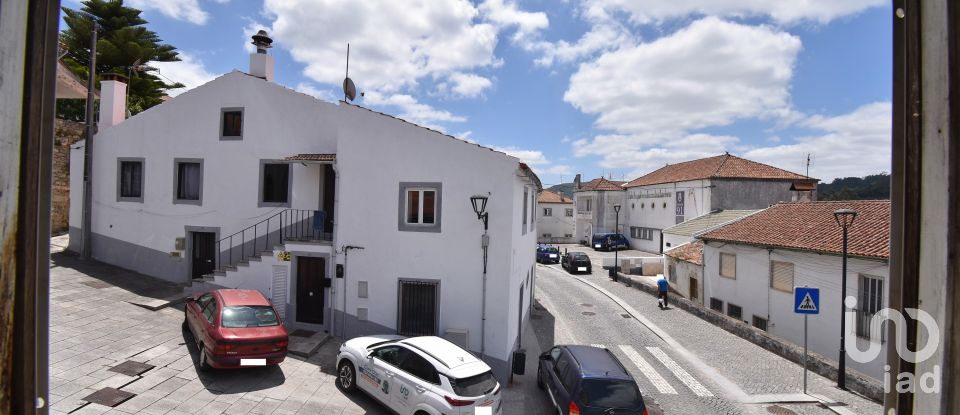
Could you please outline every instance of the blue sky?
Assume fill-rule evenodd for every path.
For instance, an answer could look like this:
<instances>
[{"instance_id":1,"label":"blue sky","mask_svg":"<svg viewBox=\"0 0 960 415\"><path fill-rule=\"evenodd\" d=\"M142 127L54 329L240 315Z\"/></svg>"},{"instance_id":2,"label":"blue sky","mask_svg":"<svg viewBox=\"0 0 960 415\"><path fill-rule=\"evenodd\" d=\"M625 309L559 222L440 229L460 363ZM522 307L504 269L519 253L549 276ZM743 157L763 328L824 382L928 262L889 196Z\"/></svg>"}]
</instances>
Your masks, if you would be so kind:
<instances>
[{"instance_id":1,"label":"blue sky","mask_svg":"<svg viewBox=\"0 0 960 415\"><path fill-rule=\"evenodd\" d=\"M344 73L346 43L351 43L351 76L365 96L356 102L474 142L512 153L532 165L547 185L569 180L578 172L587 180L602 174L628 180L670 163L729 152L803 174L807 154L811 154L810 174L823 180L890 171L891 9L885 0L782 2L747 0L433 0L263 0L128 0L126 4L143 9L150 28L183 53L183 62L156 64L164 77L194 87L232 69L247 70L250 35L263 28L274 38L277 82L325 100L340 99L339 85ZM76 0L66 0L64 6L78 8Z\"/></svg>"}]
</instances>

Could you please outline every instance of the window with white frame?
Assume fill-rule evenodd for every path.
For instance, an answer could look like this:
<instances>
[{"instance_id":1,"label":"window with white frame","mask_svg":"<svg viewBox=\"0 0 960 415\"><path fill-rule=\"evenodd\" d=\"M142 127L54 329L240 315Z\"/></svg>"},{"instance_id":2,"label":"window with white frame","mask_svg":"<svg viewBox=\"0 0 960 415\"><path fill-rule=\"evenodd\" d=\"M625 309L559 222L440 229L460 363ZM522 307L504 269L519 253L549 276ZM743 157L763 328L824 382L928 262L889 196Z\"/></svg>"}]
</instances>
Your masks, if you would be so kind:
<instances>
[{"instance_id":1,"label":"window with white frame","mask_svg":"<svg viewBox=\"0 0 960 415\"><path fill-rule=\"evenodd\" d=\"M571 208L566 208L565 211L565 216L568 217L573 217L573 209Z\"/></svg>"},{"instance_id":2,"label":"window with white frame","mask_svg":"<svg viewBox=\"0 0 960 415\"><path fill-rule=\"evenodd\" d=\"M720 253L719 270L719 274L723 277L735 279L736 277L736 255L729 253Z\"/></svg>"},{"instance_id":3,"label":"window with white frame","mask_svg":"<svg viewBox=\"0 0 960 415\"><path fill-rule=\"evenodd\" d=\"M527 224L528 194L528 188L524 187L523 199L522 222L522 234L526 234L527 230Z\"/></svg>"},{"instance_id":4,"label":"window with white frame","mask_svg":"<svg viewBox=\"0 0 960 415\"><path fill-rule=\"evenodd\" d=\"M777 261L770 261L770 287L777 290L789 293L793 291L794 283L794 264L789 262Z\"/></svg>"},{"instance_id":5,"label":"window with white frame","mask_svg":"<svg viewBox=\"0 0 960 415\"><path fill-rule=\"evenodd\" d=\"M859 337L871 339L871 323L873 316L883 308L883 279L880 277L860 274L858 280L858 299L856 313L856 333ZM881 342L883 339L883 330L881 330Z\"/></svg>"},{"instance_id":6,"label":"window with white frame","mask_svg":"<svg viewBox=\"0 0 960 415\"><path fill-rule=\"evenodd\" d=\"M403 231L426 232L440 232L441 198L442 191L440 183L410 182L401 182L400 187L399 216L399 230Z\"/></svg>"},{"instance_id":7,"label":"window with white frame","mask_svg":"<svg viewBox=\"0 0 960 415\"><path fill-rule=\"evenodd\" d=\"M544 217L548 217L552 216L552 208L543 208L543 215Z\"/></svg>"}]
</instances>

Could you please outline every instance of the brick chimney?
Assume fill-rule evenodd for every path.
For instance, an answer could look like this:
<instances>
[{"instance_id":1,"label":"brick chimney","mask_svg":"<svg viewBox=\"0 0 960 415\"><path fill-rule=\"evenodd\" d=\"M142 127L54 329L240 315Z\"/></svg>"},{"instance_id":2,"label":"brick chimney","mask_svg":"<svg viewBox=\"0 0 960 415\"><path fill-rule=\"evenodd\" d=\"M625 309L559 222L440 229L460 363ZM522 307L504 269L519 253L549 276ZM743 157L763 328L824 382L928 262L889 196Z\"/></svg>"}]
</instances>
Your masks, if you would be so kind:
<instances>
[{"instance_id":1,"label":"brick chimney","mask_svg":"<svg viewBox=\"0 0 960 415\"><path fill-rule=\"evenodd\" d=\"M252 37L253 43L256 47L256 52L250 55L250 63L249 74L272 82L274 78L274 62L273 57L267 54L267 49L272 48L272 40L265 30L260 30Z\"/></svg>"},{"instance_id":2,"label":"brick chimney","mask_svg":"<svg viewBox=\"0 0 960 415\"><path fill-rule=\"evenodd\" d=\"M579 190L581 186L581 176L580 174L576 174L574 181L574 190Z\"/></svg>"},{"instance_id":3,"label":"brick chimney","mask_svg":"<svg viewBox=\"0 0 960 415\"><path fill-rule=\"evenodd\" d=\"M125 120L126 116L127 80L123 75L109 73L101 76L100 97L99 116L97 124L98 131L118 124Z\"/></svg>"}]
</instances>

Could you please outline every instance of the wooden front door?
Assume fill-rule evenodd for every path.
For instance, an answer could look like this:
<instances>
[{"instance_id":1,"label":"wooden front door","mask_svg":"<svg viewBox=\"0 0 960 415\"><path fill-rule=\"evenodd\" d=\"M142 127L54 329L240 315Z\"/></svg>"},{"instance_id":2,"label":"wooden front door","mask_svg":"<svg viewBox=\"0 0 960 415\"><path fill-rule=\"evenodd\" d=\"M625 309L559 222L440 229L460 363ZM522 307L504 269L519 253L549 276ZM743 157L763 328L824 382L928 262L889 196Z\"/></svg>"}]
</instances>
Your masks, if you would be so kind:
<instances>
[{"instance_id":1,"label":"wooden front door","mask_svg":"<svg viewBox=\"0 0 960 415\"><path fill-rule=\"evenodd\" d=\"M212 273L215 268L216 235L211 232L191 232L192 236L192 251L191 255L192 271L192 278L197 279L201 278L205 275Z\"/></svg>"},{"instance_id":2,"label":"wooden front door","mask_svg":"<svg viewBox=\"0 0 960 415\"><path fill-rule=\"evenodd\" d=\"M297 257L297 292L296 321L315 324L323 324L325 265L325 259L313 257Z\"/></svg>"}]
</instances>

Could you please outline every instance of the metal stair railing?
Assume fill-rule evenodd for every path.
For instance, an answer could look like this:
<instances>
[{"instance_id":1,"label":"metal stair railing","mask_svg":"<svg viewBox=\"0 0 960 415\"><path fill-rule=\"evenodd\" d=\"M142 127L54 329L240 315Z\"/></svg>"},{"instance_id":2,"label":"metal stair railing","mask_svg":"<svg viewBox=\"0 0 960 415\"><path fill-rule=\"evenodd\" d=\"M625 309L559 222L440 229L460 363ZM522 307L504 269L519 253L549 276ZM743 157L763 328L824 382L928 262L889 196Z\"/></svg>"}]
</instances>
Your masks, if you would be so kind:
<instances>
[{"instance_id":1,"label":"metal stair railing","mask_svg":"<svg viewBox=\"0 0 960 415\"><path fill-rule=\"evenodd\" d=\"M326 216L323 211L296 209L285 209L250 226L221 239L216 242L216 251L217 257L215 270L224 271L227 267L234 266L255 256L260 252L273 250L271 242L275 242L279 245L289 240L329 240L329 233L324 232ZM320 222L318 227L316 221Z\"/></svg>"}]
</instances>

